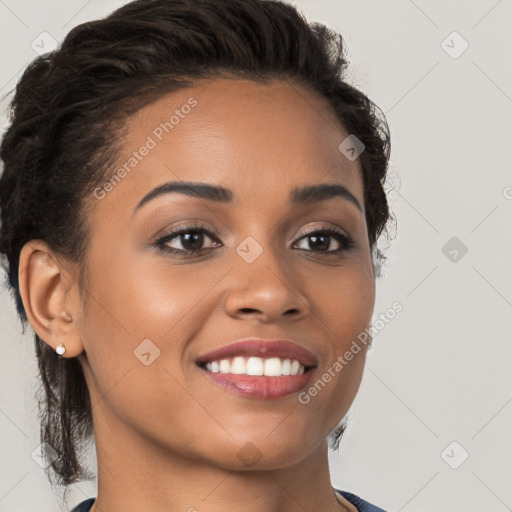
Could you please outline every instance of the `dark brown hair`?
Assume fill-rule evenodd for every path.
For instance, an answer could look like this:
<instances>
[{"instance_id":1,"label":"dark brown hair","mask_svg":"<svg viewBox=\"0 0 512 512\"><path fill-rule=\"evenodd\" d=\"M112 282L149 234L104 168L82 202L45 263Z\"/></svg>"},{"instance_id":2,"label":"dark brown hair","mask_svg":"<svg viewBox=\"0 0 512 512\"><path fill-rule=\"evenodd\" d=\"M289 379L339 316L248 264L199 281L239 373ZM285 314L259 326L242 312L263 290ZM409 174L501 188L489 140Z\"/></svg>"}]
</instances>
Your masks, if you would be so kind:
<instances>
[{"instance_id":1,"label":"dark brown hair","mask_svg":"<svg viewBox=\"0 0 512 512\"><path fill-rule=\"evenodd\" d=\"M42 239L57 253L78 265L81 296L86 299L86 260L89 235L87 220L92 192L109 174L118 153L124 120L143 106L167 93L192 85L199 80L223 77L257 80L284 79L314 91L327 100L337 118L349 133L357 136L366 148L359 158L362 166L368 235L374 263L384 259L376 244L390 216L384 187L390 151L389 133L384 116L366 95L345 81L347 63L343 38L320 23L308 23L292 5L269 0L135 0L102 19L82 24L73 29L55 51L36 59L28 66L17 85L10 109L10 125L2 140L0 151L3 167L0 183L1 228L0 233L0 255L23 328L28 322L19 291L18 273L20 250L31 239ZM41 439L55 449L59 457L50 465L60 484L66 485L91 477L81 464L81 453L93 433L90 397L78 358L61 358L36 334L34 340L42 383L40 402ZM331 445L337 448L344 429L343 422L330 434Z\"/></svg>"}]
</instances>

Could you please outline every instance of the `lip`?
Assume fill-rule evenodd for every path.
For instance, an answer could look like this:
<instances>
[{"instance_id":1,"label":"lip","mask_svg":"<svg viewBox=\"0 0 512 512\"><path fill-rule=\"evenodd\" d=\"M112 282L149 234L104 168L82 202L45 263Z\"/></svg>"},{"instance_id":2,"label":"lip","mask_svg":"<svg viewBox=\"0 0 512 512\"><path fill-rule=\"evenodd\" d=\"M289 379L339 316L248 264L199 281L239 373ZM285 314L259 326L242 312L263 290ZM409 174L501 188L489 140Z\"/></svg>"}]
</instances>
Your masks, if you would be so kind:
<instances>
[{"instance_id":1,"label":"lip","mask_svg":"<svg viewBox=\"0 0 512 512\"><path fill-rule=\"evenodd\" d=\"M196 363L215 384L227 390L246 397L267 400L283 398L299 391L307 385L312 378L314 369L317 365L317 358L312 352L288 340L277 340L267 341L259 339L243 339L210 352L199 357ZM305 373L296 375L278 376L254 376L239 374L212 372L205 369L204 365L209 362L232 358L238 356L271 358L275 357L297 360L306 367Z\"/></svg>"},{"instance_id":2,"label":"lip","mask_svg":"<svg viewBox=\"0 0 512 512\"><path fill-rule=\"evenodd\" d=\"M196 362L200 365L213 361L232 358L237 356L258 357L263 357L267 358L274 357L293 359L297 360L306 367L317 366L317 358L312 352L288 340L273 340L267 341L259 339L245 339L238 340L230 344L200 356Z\"/></svg>"},{"instance_id":3,"label":"lip","mask_svg":"<svg viewBox=\"0 0 512 512\"><path fill-rule=\"evenodd\" d=\"M265 400L280 399L296 393L306 386L312 378L314 372L312 370L300 375L290 376L282 376L272 377L214 373L203 369L204 372L214 383L227 390L243 396L248 397Z\"/></svg>"}]
</instances>

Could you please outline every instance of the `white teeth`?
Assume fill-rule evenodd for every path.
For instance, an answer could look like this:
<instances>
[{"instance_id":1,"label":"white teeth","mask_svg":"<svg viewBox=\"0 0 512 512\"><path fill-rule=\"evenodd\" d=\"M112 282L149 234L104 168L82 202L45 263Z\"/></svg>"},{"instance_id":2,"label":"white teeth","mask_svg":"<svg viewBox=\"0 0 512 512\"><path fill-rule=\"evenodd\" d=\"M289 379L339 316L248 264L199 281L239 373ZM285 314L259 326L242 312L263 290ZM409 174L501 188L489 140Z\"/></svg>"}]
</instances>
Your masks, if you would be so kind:
<instances>
[{"instance_id":1,"label":"white teeth","mask_svg":"<svg viewBox=\"0 0 512 512\"><path fill-rule=\"evenodd\" d=\"M264 372L265 376L280 376L281 374L281 360L278 358L268 358L270 359L266 359L265 363Z\"/></svg>"},{"instance_id":2,"label":"white teeth","mask_svg":"<svg viewBox=\"0 0 512 512\"><path fill-rule=\"evenodd\" d=\"M294 359L291 363L290 375L297 375L299 372L300 365L299 361L295 360Z\"/></svg>"},{"instance_id":3,"label":"white teeth","mask_svg":"<svg viewBox=\"0 0 512 512\"><path fill-rule=\"evenodd\" d=\"M230 373L231 368L231 364L229 360L221 360L219 363L219 372L222 373Z\"/></svg>"},{"instance_id":4,"label":"white teeth","mask_svg":"<svg viewBox=\"0 0 512 512\"><path fill-rule=\"evenodd\" d=\"M246 374L246 363L243 357L235 357L232 362L231 367L231 372L229 373L238 374Z\"/></svg>"},{"instance_id":5,"label":"white teeth","mask_svg":"<svg viewBox=\"0 0 512 512\"><path fill-rule=\"evenodd\" d=\"M248 375L263 375L264 371L264 366L263 361L261 358L255 357L250 357L247 362L247 368L246 366L247 374Z\"/></svg>"},{"instance_id":6,"label":"white teeth","mask_svg":"<svg viewBox=\"0 0 512 512\"><path fill-rule=\"evenodd\" d=\"M305 367L298 360L283 359L275 357L265 359L258 357L247 357L238 356L231 359L226 359L208 362L205 367L209 371L219 373L227 373L243 375L244 374L252 376L278 376L299 375L305 373Z\"/></svg>"}]
</instances>

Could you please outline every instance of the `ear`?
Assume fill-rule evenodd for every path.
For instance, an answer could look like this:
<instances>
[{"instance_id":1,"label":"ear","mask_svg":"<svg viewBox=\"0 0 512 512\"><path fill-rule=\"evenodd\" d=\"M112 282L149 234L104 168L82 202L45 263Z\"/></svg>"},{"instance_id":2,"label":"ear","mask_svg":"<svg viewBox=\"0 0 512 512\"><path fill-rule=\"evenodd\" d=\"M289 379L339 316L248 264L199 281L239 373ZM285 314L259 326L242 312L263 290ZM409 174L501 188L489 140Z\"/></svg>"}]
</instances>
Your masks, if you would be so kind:
<instances>
[{"instance_id":1,"label":"ear","mask_svg":"<svg viewBox=\"0 0 512 512\"><path fill-rule=\"evenodd\" d=\"M20 293L29 322L38 336L55 350L61 344L65 345L66 351L63 357L75 357L82 353L84 348L78 329L77 321L81 316L81 306L79 297L77 280L63 263L53 252L43 240L32 240L24 245L20 253L19 276Z\"/></svg>"}]
</instances>

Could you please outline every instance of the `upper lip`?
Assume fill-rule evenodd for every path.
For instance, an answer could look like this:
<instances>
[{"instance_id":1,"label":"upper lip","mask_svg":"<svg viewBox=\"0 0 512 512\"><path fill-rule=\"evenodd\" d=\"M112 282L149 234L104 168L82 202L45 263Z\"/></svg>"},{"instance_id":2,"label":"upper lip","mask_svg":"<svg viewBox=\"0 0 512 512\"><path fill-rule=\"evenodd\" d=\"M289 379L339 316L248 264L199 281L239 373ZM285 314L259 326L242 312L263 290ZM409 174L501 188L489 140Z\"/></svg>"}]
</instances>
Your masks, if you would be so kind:
<instances>
[{"instance_id":1,"label":"upper lip","mask_svg":"<svg viewBox=\"0 0 512 512\"><path fill-rule=\"evenodd\" d=\"M197 360L197 364L203 364L209 362L240 356L269 357L277 357L285 359L293 359L297 360L304 366L309 367L317 365L317 358L313 353L299 345L288 340L242 339L217 349L200 356Z\"/></svg>"}]
</instances>

